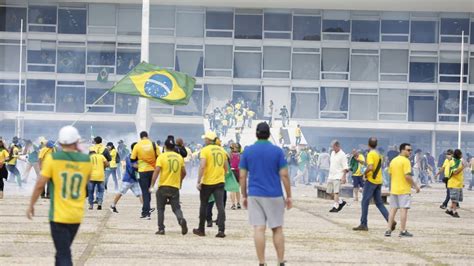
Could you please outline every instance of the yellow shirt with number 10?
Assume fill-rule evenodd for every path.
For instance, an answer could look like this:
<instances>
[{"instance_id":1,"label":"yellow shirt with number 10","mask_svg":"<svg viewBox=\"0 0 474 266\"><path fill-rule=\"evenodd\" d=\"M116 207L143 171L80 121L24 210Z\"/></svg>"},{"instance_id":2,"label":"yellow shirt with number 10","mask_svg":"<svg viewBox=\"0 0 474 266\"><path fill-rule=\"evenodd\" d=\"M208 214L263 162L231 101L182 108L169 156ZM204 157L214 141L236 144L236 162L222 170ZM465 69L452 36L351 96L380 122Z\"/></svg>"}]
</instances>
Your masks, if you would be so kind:
<instances>
[{"instance_id":1,"label":"yellow shirt with number 10","mask_svg":"<svg viewBox=\"0 0 474 266\"><path fill-rule=\"evenodd\" d=\"M156 166L161 168L159 182L159 187L164 186L174 187L180 189L181 187L181 170L184 165L184 160L181 155L180 155L175 152L166 151L159 156L156 163Z\"/></svg>"},{"instance_id":2,"label":"yellow shirt with number 10","mask_svg":"<svg viewBox=\"0 0 474 266\"><path fill-rule=\"evenodd\" d=\"M50 202L49 220L58 223L73 224L77 224L81 223L84 213L84 207L87 184L91 173L92 167L89 156L78 152L65 152L61 151L52 154L48 154L45 158L42 165L41 175L49 180L50 187L49 188L51 197Z\"/></svg>"},{"instance_id":3,"label":"yellow shirt with number 10","mask_svg":"<svg viewBox=\"0 0 474 266\"><path fill-rule=\"evenodd\" d=\"M227 154L223 148L217 145L208 145L202 149L200 155L200 159L206 159L206 166L204 170L203 175L202 184L207 185L213 185L225 182L225 171L224 164L227 163Z\"/></svg>"}]
</instances>

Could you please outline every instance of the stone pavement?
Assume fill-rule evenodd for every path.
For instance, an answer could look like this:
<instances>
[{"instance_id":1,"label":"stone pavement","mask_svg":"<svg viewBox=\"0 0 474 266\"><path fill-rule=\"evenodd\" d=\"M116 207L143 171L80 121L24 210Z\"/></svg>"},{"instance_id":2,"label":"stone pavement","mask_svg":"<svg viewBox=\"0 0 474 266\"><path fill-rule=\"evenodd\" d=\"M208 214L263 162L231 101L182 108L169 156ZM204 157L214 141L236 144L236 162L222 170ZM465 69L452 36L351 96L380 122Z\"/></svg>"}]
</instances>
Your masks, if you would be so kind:
<instances>
[{"instance_id":1,"label":"stone pavement","mask_svg":"<svg viewBox=\"0 0 474 266\"><path fill-rule=\"evenodd\" d=\"M338 214L330 213L331 201L315 198L316 191L308 186L294 189L294 208L287 213L285 230L286 240L286 258L289 265L346 264L442 264L465 265L474 263L474 192L466 190L460 212L461 219L452 218L438 208L440 201L444 196L444 187L438 183L434 188L427 189L414 196L413 207L409 214L408 228L416 237L409 239L400 239L397 233L390 238L384 238L385 222L376 208L371 205L369 213L369 232L354 232L351 228L358 225L360 210L359 204L353 203ZM86 211L86 215L72 248L74 261L78 265L257 265L251 230L247 223L246 210L227 210L227 238L216 240L217 227L207 230L207 236L202 238L194 236L191 232L183 236L170 208L166 210L165 223L167 227L165 236L155 236L157 217L155 212L151 221L139 220L139 201L130 195L126 195L117 207L120 213L112 213L106 208L101 211ZM6 198L0 201L0 265L52 265L54 261L54 248L50 236L47 218L48 200L39 200L36 209L37 215L33 221L27 220L24 214L29 200L29 190L16 192L12 196L8 191L15 191L14 184L10 183L7 187ZM198 195L191 188L195 181L191 179L181 199L184 213L190 229L198 225ZM276 265L276 256L268 232L267 245L267 265ZM113 194L108 193L104 206L109 207Z\"/></svg>"}]
</instances>

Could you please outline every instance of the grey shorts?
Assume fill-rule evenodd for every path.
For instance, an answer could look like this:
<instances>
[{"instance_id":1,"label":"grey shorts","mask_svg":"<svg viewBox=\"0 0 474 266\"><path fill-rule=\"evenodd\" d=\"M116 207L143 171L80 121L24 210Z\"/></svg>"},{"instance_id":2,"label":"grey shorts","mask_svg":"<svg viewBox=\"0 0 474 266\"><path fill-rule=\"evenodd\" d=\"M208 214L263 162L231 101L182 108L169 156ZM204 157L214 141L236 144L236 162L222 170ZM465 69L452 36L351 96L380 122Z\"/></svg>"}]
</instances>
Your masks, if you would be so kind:
<instances>
[{"instance_id":1,"label":"grey shorts","mask_svg":"<svg viewBox=\"0 0 474 266\"><path fill-rule=\"evenodd\" d=\"M284 221L285 202L283 197L257 197L249 196L248 199L248 205L249 223L254 226L262 226L266 225L270 228L276 228L282 226Z\"/></svg>"},{"instance_id":2,"label":"grey shorts","mask_svg":"<svg viewBox=\"0 0 474 266\"><path fill-rule=\"evenodd\" d=\"M137 182L129 183L131 182L122 182L121 187L120 194L125 195L129 189L130 190L131 190L136 197L138 197L142 195L142 192L139 183Z\"/></svg>"},{"instance_id":3,"label":"grey shorts","mask_svg":"<svg viewBox=\"0 0 474 266\"><path fill-rule=\"evenodd\" d=\"M327 187L326 192L331 194L332 193L338 194L340 191L341 181L339 180L328 180L327 183Z\"/></svg>"},{"instance_id":4,"label":"grey shorts","mask_svg":"<svg viewBox=\"0 0 474 266\"><path fill-rule=\"evenodd\" d=\"M450 199L455 202L462 202L463 200L463 190L460 188L449 188L450 195Z\"/></svg>"},{"instance_id":5,"label":"grey shorts","mask_svg":"<svg viewBox=\"0 0 474 266\"><path fill-rule=\"evenodd\" d=\"M407 194L397 195L391 194L390 197L390 207L396 209L410 209L411 207L411 194Z\"/></svg>"}]
</instances>

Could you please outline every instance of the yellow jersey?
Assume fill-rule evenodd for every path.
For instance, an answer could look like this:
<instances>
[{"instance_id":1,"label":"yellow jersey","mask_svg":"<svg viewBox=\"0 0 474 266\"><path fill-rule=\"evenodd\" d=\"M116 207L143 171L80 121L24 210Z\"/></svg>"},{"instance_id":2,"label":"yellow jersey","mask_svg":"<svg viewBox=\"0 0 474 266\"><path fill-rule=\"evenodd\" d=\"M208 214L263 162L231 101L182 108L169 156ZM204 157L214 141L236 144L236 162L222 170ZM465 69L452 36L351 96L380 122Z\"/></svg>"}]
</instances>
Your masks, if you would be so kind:
<instances>
[{"instance_id":1,"label":"yellow jersey","mask_svg":"<svg viewBox=\"0 0 474 266\"><path fill-rule=\"evenodd\" d=\"M91 151L95 151L96 154L103 154L106 149L106 147L102 144L96 144L92 146L91 146L89 150Z\"/></svg>"},{"instance_id":2,"label":"yellow jersey","mask_svg":"<svg viewBox=\"0 0 474 266\"><path fill-rule=\"evenodd\" d=\"M5 160L9 157L9 154L7 150L6 149L2 149L1 151L0 149L0 165L4 164Z\"/></svg>"},{"instance_id":3,"label":"yellow jersey","mask_svg":"<svg viewBox=\"0 0 474 266\"><path fill-rule=\"evenodd\" d=\"M142 139L137 143L132 151L131 160L138 160L138 172L154 171L155 166L157 157L159 156L161 152L158 148L157 145L153 145L152 141L148 139ZM154 151L153 147L157 148Z\"/></svg>"},{"instance_id":4,"label":"yellow jersey","mask_svg":"<svg viewBox=\"0 0 474 266\"><path fill-rule=\"evenodd\" d=\"M109 153L111 157L111 159L109 167L112 168L117 168L117 164L116 160L117 156L117 150L115 149L113 149L109 151Z\"/></svg>"},{"instance_id":5,"label":"yellow jersey","mask_svg":"<svg viewBox=\"0 0 474 266\"><path fill-rule=\"evenodd\" d=\"M301 137L301 128L298 128L298 126L295 130L295 136L297 137Z\"/></svg>"},{"instance_id":6,"label":"yellow jersey","mask_svg":"<svg viewBox=\"0 0 474 266\"><path fill-rule=\"evenodd\" d=\"M353 176L357 176L359 177L363 175L363 173L361 173L361 169L363 165L363 163L358 163L358 167L356 171L353 174ZM359 154L358 158L358 162L359 161L365 162L365 159L363 155L361 154Z\"/></svg>"},{"instance_id":7,"label":"yellow jersey","mask_svg":"<svg viewBox=\"0 0 474 266\"><path fill-rule=\"evenodd\" d=\"M8 161L8 165L16 165L18 157L19 157L19 151L20 151L18 147L16 146L15 145L12 149L12 154L10 154L10 158L12 158Z\"/></svg>"},{"instance_id":8,"label":"yellow jersey","mask_svg":"<svg viewBox=\"0 0 474 266\"><path fill-rule=\"evenodd\" d=\"M206 159L206 165L203 174L202 184L207 185L213 185L225 182L225 170L224 166L227 162L227 154L224 149L220 146L216 145L208 145L202 149L200 153L200 159Z\"/></svg>"},{"instance_id":9,"label":"yellow jersey","mask_svg":"<svg viewBox=\"0 0 474 266\"><path fill-rule=\"evenodd\" d=\"M463 172L465 171L461 170L458 174L454 174L454 172L463 167L463 161L459 159L459 163L457 167L455 168L454 168L456 165L455 159L454 159L452 160L451 160L450 168L452 173L451 177L449 177L447 185L448 188L463 188L464 186L464 177Z\"/></svg>"},{"instance_id":10,"label":"yellow jersey","mask_svg":"<svg viewBox=\"0 0 474 266\"><path fill-rule=\"evenodd\" d=\"M101 154L96 154L98 153L90 155L90 160L92 164L92 169L90 181L104 181L105 179L105 170L104 165L107 161L107 159Z\"/></svg>"},{"instance_id":11,"label":"yellow jersey","mask_svg":"<svg viewBox=\"0 0 474 266\"><path fill-rule=\"evenodd\" d=\"M412 175L411 163L407 157L399 155L393 159L390 163L389 168L389 173L391 177L391 189L390 193L396 195L411 194L411 184L406 178L407 175Z\"/></svg>"},{"instance_id":12,"label":"yellow jersey","mask_svg":"<svg viewBox=\"0 0 474 266\"><path fill-rule=\"evenodd\" d=\"M159 155L155 166L160 167L160 175L158 187L165 186L174 187L180 189L181 187L181 170L184 165L184 160L181 155L171 151L167 151Z\"/></svg>"},{"instance_id":13,"label":"yellow jersey","mask_svg":"<svg viewBox=\"0 0 474 266\"><path fill-rule=\"evenodd\" d=\"M367 180L372 183L375 184L381 184L383 183L382 172L383 171L382 166L380 166L380 170L378 171L377 175L374 179L373 177L373 173L379 164L379 163L382 164L382 157L377 151L373 150L371 150L367 155L367 165L373 165L372 171L368 172L366 175Z\"/></svg>"},{"instance_id":14,"label":"yellow jersey","mask_svg":"<svg viewBox=\"0 0 474 266\"><path fill-rule=\"evenodd\" d=\"M444 175L447 179L450 175L450 171L452 160L451 158L451 160L447 159L445 159L445 161L443 163L442 167L444 170Z\"/></svg>"},{"instance_id":15,"label":"yellow jersey","mask_svg":"<svg viewBox=\"0 0 474 266\"><path fill-rule=\"evenodd\" d=\"M89 156L78 152L66 152L62 151L49 154L44 158L41 174L44 178L48 179L50 184L49 188L51 197L50 202L49 220L57 223L76 224L81 223L84 213L84 207L87 185L92 169L92 165Z\"/></svg>"},{"instance_id":16,"label":"yellow jersey","mask_svg":"<svg viewBox=\"0 0 474 266\"><path fill-rule=\"evenodd\" d=\"M39 153L38 158L41 161L45 159L46 155L51 154L54 152L53 148L44 147L42 148L41 149Z\"/></svg>"}]
</instances>

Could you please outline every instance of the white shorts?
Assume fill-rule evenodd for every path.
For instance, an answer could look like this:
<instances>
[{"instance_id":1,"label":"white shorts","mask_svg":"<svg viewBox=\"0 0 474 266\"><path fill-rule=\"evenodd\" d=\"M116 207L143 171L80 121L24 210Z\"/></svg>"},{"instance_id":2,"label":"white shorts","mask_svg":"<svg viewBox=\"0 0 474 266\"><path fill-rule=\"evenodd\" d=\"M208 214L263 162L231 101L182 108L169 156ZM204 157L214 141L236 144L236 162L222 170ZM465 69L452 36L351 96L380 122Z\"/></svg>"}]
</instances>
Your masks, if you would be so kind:
<instances>
[{"instance_id":1,"label":"white shorts","mask_svg":"<svg viewBox=\"0 0 474 266\"><path fill-rule=\"evenodd\" d=\"M390 197L390 207L394 209L410 209L411 205L411 195L409 194L405 194L397 195L391 194Z\"/></svg>"},{"instance_id":2,"label":"white shorts","mask_svg":"<svg viewBox=\"0 0 474 266\"><path fill-rule=\"evenodd\" d=\"M285 207L285 201L283 197L262 197L248 196L248 209L249 221L250 225L257 226L263 226L267 225L271 229L283 226Z\"/></svg>"},{"instance_id":3,"label":"white shorts","mask_svg":"<svg viewBox=\"0 0 474 266\"><path fill-rule=\"evenodd\" d=\"M338 194L340 191L341 181L339 180L328 180L327 183L327 187L326 192L331 194L332 193Z\"/></svg>"},{"instance_id":4,"label":"white shorts","mask_svg":"<svg viewBox=\"0 0 474 266\"><path fill-rule=\"evenodd\" d=\"M129 183L131 182L122 182L121 187L120 193L123 195L125 195L129 189L130 190L131 190L136 197L138 197L142 195L142 192L139 183L137 182Z\"/></svg>"}]
</instances>

